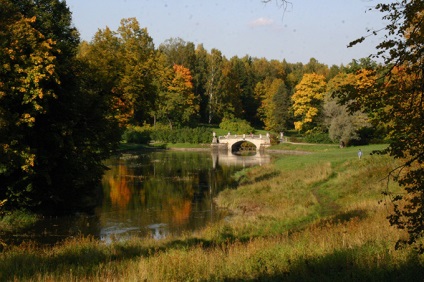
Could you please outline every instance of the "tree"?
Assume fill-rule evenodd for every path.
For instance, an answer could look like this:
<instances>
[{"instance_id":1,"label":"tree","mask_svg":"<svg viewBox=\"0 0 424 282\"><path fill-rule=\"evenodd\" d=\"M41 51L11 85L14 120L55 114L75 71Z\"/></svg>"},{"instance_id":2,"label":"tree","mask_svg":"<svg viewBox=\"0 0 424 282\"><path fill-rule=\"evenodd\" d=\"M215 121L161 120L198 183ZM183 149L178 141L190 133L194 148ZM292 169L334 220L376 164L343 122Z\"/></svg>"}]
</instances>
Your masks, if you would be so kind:
<instances>
[{"instance_id":1,"label":"tree","mask_svg":"<svg viewBox=\"0 0 424 282\"><path fill-rule=\"evenodd\" d=\"M96 71L98 86L103 92L107 93L112 100L112 104L114 115L120 122L122 126L129 124L142 124L151 119L151 115L157 96L157 86L156 79L158 75L157 57L152 38L150 37L146 28L141 28L138 22L135 18L121 19L121 24L116 32L111 30L107 27L103 30L99 30L95 35L91 43L86 43L80 46L80 50L79 57L92 67Z\"/></svg>"},{"instance_id":2,"label":"tree","mask_svg":"<svg viewBox=\"0 0 424 282\"><path fill-rule=\"evenodd\" d=\"M167 65L171 67L174 65L181 65L188 69L192 72L194 71L196 58L194 43L190 42L186 42L180 38L171 38L162 43L158 48L160 52L164 53L166 57Z\"/></svg>"},{"instance_id":3,"label":"tree","mask_svg":"<svg viewBox=\"0 0 424 282\"><path fill-rule=\"evenodd\" d=\"M255 88L255 92L257 96L261 102L261 106L258 110L258 114L260 118L264 123L266 130L278 132L284 131L286 128L286 123L288 119L289 108L289 104L290 98L288 97L286 88L284 82L280 79L275 79L271 81L270 79L266 79L263 83L261 82L258 83Z\"/></svg>"},{"instance_id":4,"label":"tree","mask_svg":"<svg viewBox=\"0 0 424 282\"><path fill-rule=\"evenodd\" d=\"M327 95L324 99L324 105L325 123L328 128L329 137L334 142L341 142L347 145L354 140L361 140L360 130L371 126L367 114L360 111L350 112L349 113L347 105L340 105L340 101L336 97L338 92L344 91L350 88L359 88L360 86L356 76L353 74L340 73L328 82L328 92L332 95Z\"/></svg>"},{"instance_id":5,"label":"tree","mask_svg":"<svg viewBox=\"0 0 424 282\"><path fill-rule=\"evenodd\" d=\"M9 204L26 205L32 205L31 181L35 172L36 150L29 141L35 133L35 124L41 115L45 114L48 109L49 100L54 99L55 95L53 89L46 88L47 85L57 85L59 82L57 78L56 59L53 50L56 46L53 40L45 38L43 34L34 27L36 17L25 18L11 1L1 1L0 44L1 49L0 58L1 67L0 94L0 179L1 185L0 198L7 197Z\"/></svg>"},{"instance_id":6,"label":"tree","mask_svg":"<svg viewBox=\"0 0 424 282\"><path fill-rule=\"evenodd\" d=\"M295 87L295 92L292 97L293 105L294 116L299 119L294 124L296 130L301 131L306 131L312 129L318 125L318 120L319 116L322 111L322 107L325 91L326 93L326 84L324 76L313 73L311 74L305 74L302 79L300 83Z\"/></svg>"},{"instance_id":7,"label":"tree","mask_svg":"<svg viewBox=\"0 0 424 282\"><path fill-rule=\"evenodd\" d=\"M281 132L291 128L293 123L292 121L291 106L291 98L289 92L285 83L283 81L279 86L277 91L273 97L273 102L275 105L275 110L274 114L275 126L273 129L275 132Z\"/></svg>"},{"instance_id":8,"label":"tree","mask_svg":"<svg viewBox=\"0 0 424 282\"><path fill-rule=\"evenodd\" d=\"M216 49L212 49L208 57L207 65L208 65L207 77L206 94L208 98L208 103L207 107L208 115L208 122L209 124L215 121L221 120L223 116L222 99L223 76L222 71L224 59L221 52Z\"/></svg>"},{"instance_id":9,"label":"tree","mask_svg":"<svg viewBox=\"0 0 424 282\"><path fill-rule=\"evenodd\" d=\"M272 60L271 62L264 58L256 58L252 60L252 68L255 75L255 79L258 81L263 81L267 78L277 78L284 79L285 75L285 71L281 63L275 60Z\"/></svg>"},{"instance_id":10,"label":"tree","mask_svg":"<svg viewBox=\"0 0 424 282\"><path fill-rule=\"evenodd\" d=\"M350 73L340 73L333 78L328 84L328 90L331 95L326 96L324 107L326 115L326 122L329 129L330 138L334 141L342 141L346 144L353 143L367 143L372 136L372 115L366 112L362 111L358 104L354 105L357 101L368 98L364 95L363 90L367 88L371 85L377 84L375 71L364 69L360 69L356 74ZM339 93L348 93L353 91L356 92L356 100L345 101L341 102L338 97L343 96ZM374 114L374 119L378 118Z\"/></svg>"},{"instance_id":11,"label":"tree","mask_svg":"<svg viewBox=\"0 0 424 282\"><path fill-rule=\"evenodd\" d=\"M0 129L0 197L8 200L8 208L30 208L34 210L46 212L68 212L93 205L98 185L104 169L102 162L117 146L120 133L113 119L108 118L107 102L102 96L90 83L90 71L85 64L75 59L79 41L78 32L71 25L71 13L64 2L56 0L0 0L1 10L0 64L5 68L0 71L0 121L2 125Z\"/></svg>"},{"instance_id":12,"label":"tree","mask_svg":"<svg viewBox=\"0 0 424 282\"><path fill-rule=\"evenodd\" d=\"M117 88L121 91L124 105L126 106L129 114L129 122L132 124L143 124L149 117L149 112L154 106L157 91L155 83L156 71L156 59L153 39L150 37L146 28L141 28L138 22L135 18L121 19L121 24L118 30L119 39L121 47L121 58L124 64L123 73L117 74L120 78Z\"/></svg>"},{"instance_id":13,"label":"tree","mask_svg":"<svg viewBox=\"0 0 424 282\"><path fill-rule=\"evenodd\" d=\"M126 125L131 117L129 108L125 103L124 95L122 89L118 87L125 68L121 46L121 44L116 33L108 28L103 29L105 30L98 30L90 43L84 42L80 45L78 56L80 60L84 62L91 69L95 76L92 76L92 83L98 90L102 92L106 99L106 95L110 99L111 113L112 117L118 120L122 126Z\"/></svg>"},{"instance_id":14,"label":"tree","mask_svg":"<svg viewBox=\"0 0 424 282\"><path fill-rule=\"evenodd\" d=\"M403 165L391 173L405 191L403 195L391 195L394 203L394 213L388 217L391 224L407 231L408 239L399 241L397 247L412 243L423 254L424 248L422 241L424 234L424 133L422 127L424 116L424 62L423 58L424 48L423 22L424 18L424 2L420 0L402 0L388 4L380 3L374 8L385 14L383 19L389 22L385 28L385 39L377 47L378 52L373 57L382 58L385 64L390 67L383 78L382 83L371 85L367 88L366 99L353 95L359 105L377 117L376 121L387 128L389 135L389 147L381 153L388 153L395 158L404 160ZM350 47L365 40L365 36L351 42Z\"/></svg>"},{"instance_id":15,"label":"tree","mask_svg":"<svg viewBox=\"0 0 424 282\"><path fill-rule=\"evenodd\" d=\"M232 118L243 118L244 116L245 107L243 105L243 93L245 90L244 85L245 79L245 71L243 62L239 58L235 56L230 59L231 60L223 62L222 72L224 79L222 90L222 96L220 110L221 108L221 115L225 117Z\"/></svg>"},{"instance_id":16,"label":"tree","mask_svg":"<svg viewBox=\"0 0 424 282\"><path fill-rule=\"evenodd\" d=\"M313 73L317 74L322 75L325 77L327 77L329 72L329 69L327 65L319 63L315 58L310 58L309 62L305 65L304 66L304 73Z\"/></svg>"},{"instance_id":17,"label":"tree","mask_svg":"<svg viewBox=\"0 0 424 282\"><path fill-rule=\"evenodd\" d=\"M207 123L209 118L208 109L208 97L206 94L207 79L208 75L207 76L208 64L208 52L204 48L202 44L200 44L196 47L195 54L196 58L195 63L193 74L193 80L194 92L197 97L199 97L199 101L200 111L199 110L200 118L200 122Z\"/></svg>"},{"instance_id":18,"label":"tree","mask_svg":"<svg viewBox=\"0 0 424 282\"><path fill-rule=\"evenodd\" d=\"M197 114L199 110L198 99L194 94L191 74L189 70L183 66L179 65L173 65L173 72L169 72L169 78L164 81L163 90L160 94L158 114L158 118L166 118L170 125L171 130L174 124L184 125L190 122Z\"/></svg>"},{"instance_id":19,"label":"tree","mask_svg":"<svg viewBox=\"0 0 424 282\"><path fill-rule=\"evenodd\" d=\"M344 69L343 67L343 71L347 73L351 73L355 74L357 72L365 69L366 70L375 70L379 67L377 63L370 58L368 57L366 58L362 58L358 60L356 59L352 59L352 60Z\"/></svg>"},{"instance_id":20,"label":"tree","mask_svg":"<svg viewBox=\"0 0 424 282\"><path fill-rule=\"evenodd\" d=\"M258 126L262 125L257 118L257 110L260 106L260 102L255 98L254 88L256 83L253 68L253 59L249 56L245 55L240 61L240 65L236 69L239 78L242 91L241 92L241 99L243 111L243 118L253 125Z\"/></svg>"},{"instance_id":21,"label":"tree","mask_svg":"<svg viewBox=\"0 0 424 282\"><path fill-rule=\"evenodd\" d=\"M290 91L291 94L294 93L294 89L297 84L301 81L304 73L304 68L302 63L290 64L284 61L283 62L283 63L285 67L287 75L285 79L284 80L286 85Z\"/></svg>"}]
</instances>

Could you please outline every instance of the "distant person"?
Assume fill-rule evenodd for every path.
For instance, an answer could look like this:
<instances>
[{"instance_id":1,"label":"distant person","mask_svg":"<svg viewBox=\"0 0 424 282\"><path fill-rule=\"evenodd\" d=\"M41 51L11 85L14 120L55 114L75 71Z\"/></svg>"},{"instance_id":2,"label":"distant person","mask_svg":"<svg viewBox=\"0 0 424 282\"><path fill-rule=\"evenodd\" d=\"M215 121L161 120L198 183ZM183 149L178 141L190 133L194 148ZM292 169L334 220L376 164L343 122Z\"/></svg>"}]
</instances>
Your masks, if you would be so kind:
<instances>
[{"instance_id":1,"label":"distant person","mask_svg":"<svg viewBox=\"0 0 424 282\"><path fill-rule=\"evenodd\" d=\"M359 149L358 153L358 157L360 160L362 156L362 152L361 149Z\"/></svg>"}]
</instances>

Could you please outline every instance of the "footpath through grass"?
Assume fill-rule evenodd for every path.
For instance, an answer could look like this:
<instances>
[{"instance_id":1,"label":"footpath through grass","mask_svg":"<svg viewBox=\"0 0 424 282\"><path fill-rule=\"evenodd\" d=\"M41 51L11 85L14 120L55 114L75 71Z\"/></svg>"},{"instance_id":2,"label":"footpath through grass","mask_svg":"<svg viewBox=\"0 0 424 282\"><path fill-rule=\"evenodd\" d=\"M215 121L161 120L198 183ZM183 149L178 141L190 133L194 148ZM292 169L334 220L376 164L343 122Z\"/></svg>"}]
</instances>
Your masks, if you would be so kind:
<instances>
[{"instance_id":1,"label":"footpath through grass","mask_svg":"<svg viewBox=\"0 0 424 282\"><path fill-rule=\"evenodd\" d=\"M411 249L394 250L396 240L405 234L390 226L386 218L392 208L390 201L382 196L383 191L399 192L399 187L393 182L383 180L396 163L386 156L368 155L372 150L383 148L379 146L360 147L365 155L359 160L356 154L358 148L339 149L335 146L308 147L311 154L298 156L282 156L273 164L245 170L236 175L240 184L237 189L223 191L216 199L216 204L228 210L228 217L220 223L213 224L195 234L157 241L149 239L135 239L107 245L91 238L76 238L50 248L42 247L29 243L14 247L6 247L0 254L0 281L26 280L37 281L362 281L421 281L424 276L424 257L417 254Z\"/></svg>"}]
</instances>

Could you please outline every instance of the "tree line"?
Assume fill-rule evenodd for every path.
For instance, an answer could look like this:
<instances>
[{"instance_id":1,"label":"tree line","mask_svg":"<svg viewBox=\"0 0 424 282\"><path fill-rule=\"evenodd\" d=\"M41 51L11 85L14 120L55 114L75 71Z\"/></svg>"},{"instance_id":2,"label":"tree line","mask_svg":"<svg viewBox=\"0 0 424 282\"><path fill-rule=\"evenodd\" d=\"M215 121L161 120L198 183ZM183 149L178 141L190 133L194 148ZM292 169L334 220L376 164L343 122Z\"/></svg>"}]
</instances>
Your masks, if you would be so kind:
<instances>
[{"instance_id":1,"label":"tree line","mask_svg":"<svg viewBox=\"0 0 424 282\"><path fill-rule=\"evenodd\" d=\"M254 127L276 132L294 129L303 133L330 133L331 141L347 143L361 138L359 132L365 128L372 128L364 113L356 113L353 118L347 116L345 109L335 109L337 102L330 93L337 91L338 83L359 83L355 78L356 72L362 70L376 70L382 67L368 58L354 60L346 66L328 66L319 62L313 58L306 64L250 57L250 56L226 58L218 49L206 50L202 44L195 45L180 38L171 38L155 48L146 28L141 28L136 18L122 19L120 27L115 32L106 27L98 31L90 42L82 42L79 47L78 58L95 69L104 91L114 93L115 103L114 107L119 110L121 124L146 125L166 124L170 128L187 126L194 127L204 124L218 124L223 121L239 119L247 121Z\"/></svg>"},{"instance_id":2,"label":"tree line","mask_svg":"<svg viewBox=\"0 0 424 282\"><path fill-rule=\"evenodd\" d=\"M411 230L410 242L414 242L423 235L424 229L419 219L423 217L423 152L422 139L423 104L422 29L423 1L397 1L391 4L378 4L374 7L383 13L388 22L386 38L377 46L375 57L383 60L382 64L374 63L373 57L356 59L345 66L328 66L312 58L307 64L255 58L249 56L226 58L218 49L206 50L202 44L196 45L179 38L171 38L155 48L147 29L141 27L135 18L122 19L118 30L99 29L90 42L81 42L78 31L72 25L71 12L63 0L0 0L0 184L0 199L6 199L6 208L26 208L46 212L70 211L93 205L98 186L104 170L102 161L115 152L125 129L137 126L176 129L186 127L192 128L232 121L243 121L254 127L276 132L294 130L307 135L320 135L345 145L369 142L373 139L383 139L390 144L387 152L396 157L405 159L405 169L395 177L413 198L394 197L395 203L404 200L411 205L406 213L403 205L396 205L396 213L391 219L392 223ZM365 36L350 44L354 45L366 40Z\"/></svg>"}]
</instances>

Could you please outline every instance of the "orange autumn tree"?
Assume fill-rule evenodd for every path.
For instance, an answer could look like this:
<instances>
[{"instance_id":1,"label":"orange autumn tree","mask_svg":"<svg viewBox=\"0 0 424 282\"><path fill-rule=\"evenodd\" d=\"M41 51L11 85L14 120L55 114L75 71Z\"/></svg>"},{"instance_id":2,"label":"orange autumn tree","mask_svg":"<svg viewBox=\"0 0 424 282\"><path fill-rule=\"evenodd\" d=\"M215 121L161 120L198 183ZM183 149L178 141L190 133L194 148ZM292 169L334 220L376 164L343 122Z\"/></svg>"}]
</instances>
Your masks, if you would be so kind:
<instances>
[{"instance_id":1,"label":"orange autumn tree","mask_svg":"<svg viewBox=\"0 0 424 282\"><path fill-rule=\"evenodd\" d=\"M199 111L199 107L198 100L193 91L192 77L189 69L186 68L180 65L174 65L172 70L163 73L167 75L162 82L162 90L160 93L160 99L157 112L158 120L162 119L167 121L172 129L174 125L182 126L187 124L196 117Z\"/></svg>"}]
</instances>

